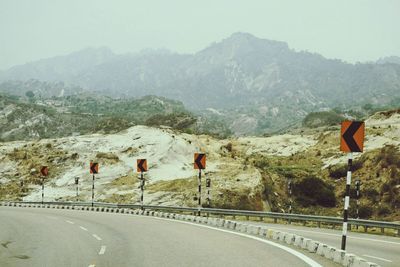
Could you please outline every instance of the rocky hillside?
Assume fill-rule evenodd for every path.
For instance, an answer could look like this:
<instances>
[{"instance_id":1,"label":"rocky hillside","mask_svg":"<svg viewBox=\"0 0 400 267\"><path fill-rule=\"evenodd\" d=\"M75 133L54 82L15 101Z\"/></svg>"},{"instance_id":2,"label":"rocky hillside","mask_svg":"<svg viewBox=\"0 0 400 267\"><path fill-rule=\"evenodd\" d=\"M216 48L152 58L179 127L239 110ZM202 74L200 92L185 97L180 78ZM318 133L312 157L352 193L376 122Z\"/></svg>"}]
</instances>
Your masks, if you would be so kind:
<instances>
[{"instance_id":1,"label":"rocky hillside","mask_svg":"<svg viewBox=\"0 0 400 267\"><path fill-rule=\"evenodd\" d=\"M259 210L287 211L288 206L287 183L288 179L293 179L294 212L340 216L343 208L342 202L345 186L346 166L347 156L339 151L339 125L314 128L304 128L290 134L278 135L267 137L244 137L219 140L206 135L195 135L183 133L169 128L154 128L143 126L136 126L118 133L105 135L99 134L24 142L9 142L0 144L0 165L1 199L40 200L40 191L38 169L40 165L49 165L50 175L46 182L46 200L74 200L74 177L81 177L81 192L80 199L88 201L91 195L91 177L89 173L89 160L100 162L100 172L96 180L96 200L126 203L139 203L138 179L134 169L136 158L148 158L150 171L146 174L147 181L145 199L145 203L168 205L182 205L195 206L197 190L196 172L193 168L193 153L199 151L207 152L207 169L204 176L212 179L212 207ZM360 217L391 220L400 220L400 178L398 170L400 159L400 111L379 112L366 120L366 133L365 152L354 155L353 183L356 179L361 180L361 196ZM355 217L355 203L353 198L351 204L351 216ZM20 180L25 181L25 187L20 187ZM354 182L351 194L354 196Z\"/></svg>"},{"instance_id":2,"label":"rocky hillside","mask_svg":"<svg viewBox=\"0 0 400 267\"><path fill-rule=\"evenodd\" d=\"M68 55L17 66L0 74L0 81L15 80L38 79L46 81L62 81L111 96L140 96L152 94L182 101L190 110L212 111L213 115L227 122L231 130L238 135L270 133L282 129L302 120L309 112L338 107L345 110L357 108L365 104L386 105L395 97L400 97L400 65L394 63L394 59L383 59L376 63L350 64L337 60L331 60L314 53L292 50L286 43L258 38L246 33L237 33L194 54L183 55L165 51L148 51L136 54L116 55L106 49L88 49Z\"/></svg>"},{"instance_id":3,"label":"rocky hillside","mask_svg":"<svg viewBox=\"0 0 400 267\"><path fill-rule=\"evenodd\" d=\"M92 133L115 133L137 124L156 126L164 125L181 130L187 130L191 127L195 128L196 118L184 108L183 104L179 102L160 97L148 96L137 99L114 99L109 97L84 94L48 98L36 97L33 92L32 95L22 97L0 94L0 141L25 140L59 137Z\"/></svg>"}]
</instances>

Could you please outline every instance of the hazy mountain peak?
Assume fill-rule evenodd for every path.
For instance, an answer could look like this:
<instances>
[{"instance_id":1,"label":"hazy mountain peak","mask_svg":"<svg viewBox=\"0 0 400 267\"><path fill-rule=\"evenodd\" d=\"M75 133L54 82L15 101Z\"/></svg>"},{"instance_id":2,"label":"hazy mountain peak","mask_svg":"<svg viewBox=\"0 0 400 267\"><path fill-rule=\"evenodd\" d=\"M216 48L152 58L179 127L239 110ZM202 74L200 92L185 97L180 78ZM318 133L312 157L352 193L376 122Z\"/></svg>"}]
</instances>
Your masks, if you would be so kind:
<instances>
[{"instance_id":1,"label":"hazy mountain peak","mask_svg":"<svg viewBox=\"0 0 400 267\"><path fill-rule=\"evenodd\" d=\"M396 56L390 56L382 58L381 58L376 61L377 64L387 64L385 63L394 64L400 64L400 57Z\"/></svg>"},{"instance_id":2,"label":"hazy mountain peak","mask_svg":"<svg viewBox=\"0 0 400 267\"><path fill-rule=\"evenodd\" d=\"M283 42L264 39L258 38L249 33L237 32L219 42L214 43L205 49L199 52L199 54L211 54L216 55L220 57L227 58L243 57L244 56L260 54L266 54L270 55L278 53L290 51L287 43Z\"/></svg>"}]
</instances>

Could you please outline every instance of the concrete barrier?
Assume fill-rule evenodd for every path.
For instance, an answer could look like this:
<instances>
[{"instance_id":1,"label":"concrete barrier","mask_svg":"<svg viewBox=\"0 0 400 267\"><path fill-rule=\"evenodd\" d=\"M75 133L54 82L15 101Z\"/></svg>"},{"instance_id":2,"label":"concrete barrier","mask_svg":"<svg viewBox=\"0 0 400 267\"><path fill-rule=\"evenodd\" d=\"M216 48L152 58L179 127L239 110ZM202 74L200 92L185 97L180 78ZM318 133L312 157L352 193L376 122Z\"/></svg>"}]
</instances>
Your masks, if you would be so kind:
<instances>
[{"instance_id":1,"label":"concrete barrier","mask_svg":"<svg viewBox=\"0 0 400 267\"><path fill-rule=\"evenodd\" d=\"M258 235L259 235L259 232L261 228L260 226L253 226L252 230L251 228L251 233L249 234Z\"/></svg>"},{"instance_id":2,"label":"concrete barrier","mask_svg":"<svg viewBox=\"0 0 400 267\"><path fill-rule=\"evenodd\" d=\"M267 232L266 238L269 239L273 239L274 234L275 230L271 229L268 229Z\"/></svg>"},{"instance_id":3,"label":"concrete barrier","mask_svg":"<svg viewBox=\"0 0 400 267\"><path fill-rule=\"evenodd\" d=\"M280 232L275 230L274 230L272 234L272 239L275 240L279 240L279 238Z\"/></svg>"},{"instance_id":4,"label":"concrete barrier","mask_svg":"<svg viewBox=\"0 0 400 267\"><path fill-rule=\"evenodd\" d=\"M290 233L287 233L285 236L285 240L286 244L289 244L290 245L294 243L295 239L295 235Z\"/></svg>"},{"instance_id":5,"label":"concrete barrier","mask_svg":"<svg viewBox=\"0 0 400 267\"><path fill-rule=\"evenodd\" d=\"M237 222L235 226L235 229L233 230L240 231L243 224L244 223L238 222Z\"/></svg>"},{"instance_id":6,"label":"concrete barrier","mask_svg":"<svg viewBox=\"0 0 400 267\"><path fill-rule=\"evenodd\" d=\"M244 233L248 232L247 231L247 227L248 229L249 225L245 223L243 223L241 228L240 231Z\"/></svg>"},{"instance_id":7,"label":"concrete barrier","mask_svg":"<svg viewBox=\"0 0 400 267\"><path fill-rule=\"evenodd\" d=\"M305 250L307 249L308 244L311 240L312 239L304 238L303 237L303 241L301 245L301 248Z\"/></svg>"},{"instance_id":8,"label":"concrete barrier","mask_svg":"<svg viewBox=\"0 0 400 267\"><path fill-rule=\"evenodd\" d=\"M250 234L252 231L253 226L251 225L247 225L246 229L246 233Z\"/></svg>"},{"instance_id":9,"label":"concrete barrier","mask_svg":"<svg viewBox=\"0 0 400 267\"><path fill-rule=\"evenodd\" d=\"M301 247L303 241L303 237L301 236L295 235L294 246L299 247Z\"/></svg>"},{"instance_id":10,"label":"concrete barrier","mask_svg":"<svg viewBox=\"0 0 400 267\"><path fill-rule=\"evenodd\" d=\"M349 266L352 267L377 267L378 265L374 263L370 262L369 262L366 260L362 258L356 256L354 259L353 264Z\"/></svg>"},{"instance_id":11,"label":"concrete barrier","mask_svg":"<svg viewBox=\"0 0 400 267\"><path fill-rule=\"evenodd\" d=\"M316 253L317 255L324 256L324 253L327 248L327 245L322 243L321 242L318 246Z\"/></svg>"},{"instance_id":12,"label":"concrete barrier","mask_svg":"<svg viewBox=\"0 0 400 267\"><path fill-rule=\"evenodd\" d=\"M284 242L285 241L285 237L287 233L285 232L280 232L278 236L278 240L281 242Z\"/></svg>"},{"instance_id":13,"label":"concrete barrier","mask_svg":"<svg viewBox=\"0 0 400 267\"><path fill-rule=\"evenodd\" d=\"M323 256L328 259L331 260L333 260L335 251L336 251L336 248L329 246L327 246L324 250Z\"/></svg>"},{"instance_id":14,"label":"concrete barrier","mask_svg":"<svg viewBox=\"0 0 400 267\"><path fill-rule=\"evenodd\" d=\"M307 250L312 253L316 253L317 249L319 245L319 242L312 240L310 240L307 245Z\"/></svg>"},{"instance_id":15,"label":"concrete barrier","mask_svg":"<svg viewBox=\"0 0 400 267\"><path fill-rule=\"evenodd\" d=\"M354 265L354 260L355 262L356 255L349 253L345 253L344 258L341 264L346 267L349 267Z\"/></svg>"},{"instance_id":16,"label":"concrete barrier","mask_svg":"<svg viewBox=\"0 0 400 267\"><path fill-rule=\"evenodd\" d=\"M333 257L333 261L336 263L341 264L343 264L346 253L344 250L336 249L338 250L335 250Z\"/></svg>"},{"instance_id":17,"label":"concrete barrier","mask_svg":"<svg viewBox=\"0 0 400 267\"><path fill-rule=\"evenodd\" d=\"M225 220L223 219L218 219L218 223L217 226L219 227L223 227L224 223L225 225Z\"/></svg>"}]
</instances>

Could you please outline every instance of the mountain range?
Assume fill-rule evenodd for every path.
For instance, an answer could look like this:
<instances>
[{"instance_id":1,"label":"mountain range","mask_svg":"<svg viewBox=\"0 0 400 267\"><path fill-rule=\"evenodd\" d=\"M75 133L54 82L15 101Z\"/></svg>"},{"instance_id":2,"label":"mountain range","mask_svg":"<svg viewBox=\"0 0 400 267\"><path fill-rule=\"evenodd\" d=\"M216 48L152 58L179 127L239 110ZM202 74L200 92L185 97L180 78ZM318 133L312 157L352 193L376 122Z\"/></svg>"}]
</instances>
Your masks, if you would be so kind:
<instances>
[{"instance_id":1,"label":"mountain range","mask_svg":"<svg viewBox=\"0 0 400 267\"><path fill-rule=\"evenodd\" d=\"M328 59L318 54L290 49L287 43L257 38L249 33L234 33L229 37L194 54L179 54L163 50L148 50L135 54L125 54L117 55L107 48L89 48L67 55L37 61L14 67L0 73L0 91L5 83L14 80L23 81L34 79L42 81L63 82L77 91L87 91L114 97L139 97L150 94L182 101L188 109L207 115L224 119L235 134L259 134L271 132L287 127L301 120L310 112L338 108L343 110L358 109L365 104L386 105L392 103L393 99L400 96L400 64L396 63L397 57L384 58L373 63L363 63L351 64L338 60ZM75 94L73 89L62 93Z\"/></svg>"}]
</instances>

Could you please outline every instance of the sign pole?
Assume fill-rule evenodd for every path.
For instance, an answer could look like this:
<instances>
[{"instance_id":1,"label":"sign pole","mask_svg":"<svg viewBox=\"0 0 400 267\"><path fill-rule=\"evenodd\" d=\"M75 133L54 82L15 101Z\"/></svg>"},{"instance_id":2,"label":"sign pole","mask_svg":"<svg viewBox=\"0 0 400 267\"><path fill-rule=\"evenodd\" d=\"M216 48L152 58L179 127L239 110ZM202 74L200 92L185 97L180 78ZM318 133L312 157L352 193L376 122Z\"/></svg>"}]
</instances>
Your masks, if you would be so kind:
<instances>
[{"instance_id":1,"label":"sign pole","mask_svg":"<svg viewBox=\"0 0 400 267\"><path fill-rule=\"evenodd\" d=\"M289 204L288 213L291 214L292 212L292 182L290 178L288 181L288 186L289 200ZM291 224L291 219L288 220L289 224Z\"/></svg>"},{"instance_id":2,"label":"sign pole","mask_svg":"<svg viewBox=\"0 0 400 267\"><path fill-rule=\"evenodd\" d=\"M94 205L94 196L95 182L95 174L93 174L92 187L92 208Z\"/></svg>"},{"instance_id":3,"label":"sign pole","mask_svg":"<svg viewBox=\"0 0 400 267\"><path fill-rule=\"evenodd\" d=\"M77 177L75 178L76 190L76 200L78 203L79 199L79 178Z\"/></svg>"},{"instance_id":4,"label":"sign pole","mask_svg":"<svg viewBox=\"0 0 400 267\"><path fill-rule=\"evenodd\" d=\"M148 168L147 167L147 159L137 159L137 172L140 172L140 188L141 192L140 201L141 209L143 212L144 208L144 184L145 186L144 172L147 172Z\"/></svg>"},{"instance_id":5,"label":"sign pole","mask_svg":"<svg viewBox=\"0 0 400 267\"><path fill-rule=\"evenodd\" d=\"M194 156L194 169L198 169L199 170L198 183L198 216L201 216L201 210L202 206L201 201L201 170L206 168L206 154L204 153L195 153Z\"/></svg>"},{"instance_id":6,"label":"sign pole","mask_svg":"<svg viewBox=\"0 0 400 267\"><path fill-rule=\"evenodd\" d=\"M353 160L352 152L348 153L348 168L346 182L346 186L345 195L343 219L342 233L342 237L341 250L345 250L346 248L347 226L348 228L348 211L350 199L350 188L351 184L352 166L352 158Z\"/></svg>"},{"instance_id":7,"label":"sign pole","mask_svg":"<svg viewBox=\"0 0 400 267\"><path fill-rule=\"evenodd\" d=\"M42 206L44 203L44 176L42 176Z\"/></svg>"},{"instance_id":8,"label":"sign pole","mask_svg":"<svg viewBox=\"0 0 400 267\"><path fill-rule=\"evenodd\" d=\"M355 182L356 186L356 214L358 220L359 218L359 206L360 190L360 184L361 186L360 180L358 180ZM358 225L356 225L356 229L358 230Z\"/></svg>"},{"instance_id":9,"label":"sign pole","mask_svg":"<svg viewBox=\"0 0 400 267\"><path fill-rule=\"evenodd\" d=\"M201 169L199 169L198 184L198 216L201 216L201 210L200 212L201 208Z\"/></svg>"},{"instance_id":10,"label":"sign pole","mask_svg":"<svg viewBox=\"0 0 400 267\"><path fill-rule=\"evenodd\" d=\"M211 179L208 178L207 181L206 185L207 187L207 201L208 207L211 207Z\"/></svg>"},{"instance_id":11,"label":"sign pole","mask_svg":"<svg viewBox=\"0 0 400 267\"><path fill-rule=\"evenodd\" d=\"M143 208L144 204L144 176L142 171L141 174L141 186L140 184L141 190L141 210L144 210L144 206Z\"/></svg>"},{"instance_id":12,"label":"sign pole","mask_svg":"<svg viewBox=\"0 0 400 267\"><path fill-rule=\"evenodd\" d=\"M289 182L289 197L290 195L289 202L289 213L292 213L292 185L290 180Z\"/></svg>"}]
</instances>

